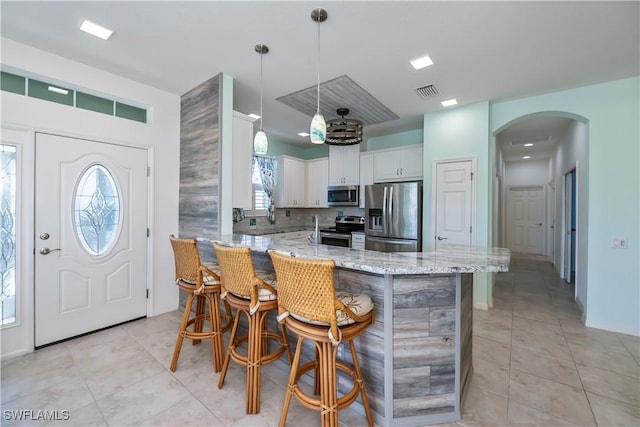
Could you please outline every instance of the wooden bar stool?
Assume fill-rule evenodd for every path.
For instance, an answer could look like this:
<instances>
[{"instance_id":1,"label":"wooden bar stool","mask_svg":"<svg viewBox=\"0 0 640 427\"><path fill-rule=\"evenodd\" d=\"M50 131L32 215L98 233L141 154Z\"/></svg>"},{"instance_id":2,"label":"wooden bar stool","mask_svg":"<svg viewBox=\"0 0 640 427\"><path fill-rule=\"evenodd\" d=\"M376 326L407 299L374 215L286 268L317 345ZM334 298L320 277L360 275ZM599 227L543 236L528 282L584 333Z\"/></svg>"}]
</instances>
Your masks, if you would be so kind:
<instances>
[{"instance_id":1,"label":"wooden bar stool","mask_svg":"<svg viewBox=\"0 0 640 427\"><path fill-rule=\"evenodd\" d=\"M287 329L299 335L279 425L285 425L291 399L294 395L305 407L321 412L322 427L338 427L338 411L352 404L360 394L369 426L373 426L373 420L353 340L365 330L374 320L373 302L369 296L335 291L333 274L336 261L293 257L276 251L270 251L278 282L278 320L286 325ZM315 393L320 395L319 399L302 392L298 385L300 376L313 369L315 370ZM316 359L299 366L303 342L307 339L313 341L316 349ZM352 389L342 396L338 398L338 370L348 374L354 381ZM338 346L341 341L348 341L354 366L336 360Z\"/></svg>"},{"instance_id":2,"label":"wooden bar stool","mask_svg":"<svg viewBox=\"0 0 640 427\"><path fill-rule=\"evenodd\" d=\"M201 263L196 239L180 239L170 234L170 241L174 252L175 268L175 282L178 287L187 293L187 300L170 367L171 372L176 370L178 360L184 338L191 339L194 345L199 343L204 339L210 339L212 344L214 372L219 372L222 367L224 352L224 347L222 334L230 328L231 322L231 314L230 307L225 302L226 316L225 314L226 323L222 326L222 316L220 310L220 294L221 290L219 274L214 271L215 265L211 264L207 267ZM208 331L203 331L205 319L209 317L210 327ZM196 300L195 316L191 319L191 311L194 300ZM205 304L208 304L208 316L205 312ZM193 325L192 331L188 328Z\"/></svg>"},{"instance_id":3,"label":"wooden bar stool","mask_svg":"<svg viewBox=\"0 0 640 427\"><path fill-rule=\"evenodd\" d=\"M228 347L218 384L219 389L223 387L230 359L247 367L247 379L246 390L247 394L246 411L249 414L259 413L260 408L261 366L275 361L286 351L290 364L292 359L287 335L284 326L280 326L280 334L267 329L268 313L277 310L277 297L275 277L273 273L255 272L249 247L228 247L215 242L213 244L221 273L222 291L221 297L236 309ZM248 318L248 334L237 338L238 326L242 313ZM248 340L248 350L246 355L239 353L236 346ZM276 349L268 353L268 340L274 340L280 344Z\"/></svg>"}]
</instances>

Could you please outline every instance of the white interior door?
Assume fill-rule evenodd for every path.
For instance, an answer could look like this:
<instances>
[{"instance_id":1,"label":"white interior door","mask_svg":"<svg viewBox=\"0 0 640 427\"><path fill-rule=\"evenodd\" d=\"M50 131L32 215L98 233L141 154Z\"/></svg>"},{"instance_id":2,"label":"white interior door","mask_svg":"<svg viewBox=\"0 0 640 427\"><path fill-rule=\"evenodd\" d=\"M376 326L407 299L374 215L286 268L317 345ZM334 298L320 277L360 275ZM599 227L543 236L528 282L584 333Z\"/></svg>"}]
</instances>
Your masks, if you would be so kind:
<instances>
[{"instance_id":1,"label":"white interior door","mask_svg":"<svg viewBox=\"0 0 640 427\"><path fill-rule=\"evenodd\" d=\"M436 163L436 187L435 192L436 196L435 207L435 248L443 244L453 244L472 245L472 239L472 170L472 160L467 161L440 163Z\"/></svg>"},{"instance_id":2,"label":"white interior door","mask_svg":"<svg viewBox=\"0 0 640 427\"><path fill-rule=\"evenodd\" d=\"M145 150L45 134L36 134L35 210L35 345L39 346L146 315L147 225L147 154Z\"/></svg>"},{"instance_id":3,"label":"white interior door","mask_svg":"<svg viewBox=\"0 0 640 427\"><path fill-rule=\"evenodd\" d=\"M544 226L544 193L542 187L510 187L508 194L507 212L508 230L508 246L512 251L517 252L533 254L543 254Z\"/></svg>"}]
</instances>

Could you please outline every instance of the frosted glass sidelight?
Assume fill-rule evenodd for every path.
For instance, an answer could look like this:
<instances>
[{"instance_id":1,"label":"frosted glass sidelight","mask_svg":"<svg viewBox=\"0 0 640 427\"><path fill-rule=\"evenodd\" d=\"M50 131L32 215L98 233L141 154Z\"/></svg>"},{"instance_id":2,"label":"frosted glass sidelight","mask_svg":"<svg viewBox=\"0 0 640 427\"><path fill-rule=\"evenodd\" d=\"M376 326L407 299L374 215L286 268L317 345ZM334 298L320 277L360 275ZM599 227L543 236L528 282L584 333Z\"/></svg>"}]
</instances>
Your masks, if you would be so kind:
<instances>
[{"instance_id":1,"label":"frosted glass sidelight","mask_svg":"<svg viewBox=\"0 0 640 427\"><path fill-rule=\"evenodd\" d=\"M101 256L107 254L116 242L121 226L120 208L121 204L119 192L112 175L103 165L95 164L90 167L80 176L74 197L74 208L75 232L84 249L92 255Z\"/></svg>"},{"instance_id":2,"label":"frosted glass sidelight","mask_svg":"<svg viewBox=\"0 0 640 427\"><path fill-rule=\"evenodd\" d=\"M0 291L1 325L9 324L16 322L16 200L16 146L0 145L0 272L0 278L1 286Z\"/></svg>"}]
</instances>

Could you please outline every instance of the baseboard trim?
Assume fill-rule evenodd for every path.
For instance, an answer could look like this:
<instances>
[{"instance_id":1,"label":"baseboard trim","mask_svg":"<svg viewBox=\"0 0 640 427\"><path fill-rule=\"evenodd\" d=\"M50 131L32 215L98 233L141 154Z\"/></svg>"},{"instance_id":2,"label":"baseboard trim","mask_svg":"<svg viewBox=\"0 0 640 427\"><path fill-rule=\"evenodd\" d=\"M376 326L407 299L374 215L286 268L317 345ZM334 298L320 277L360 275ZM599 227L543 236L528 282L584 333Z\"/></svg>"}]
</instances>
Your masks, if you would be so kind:
<instances>
[{"instance_id":1,"label":"baseboard trim","mask_svg":"<svg viewBox=\"0 0 640 427\"><path fill-rule=\"evenodd\" d=\"M474 308L479 309L486 311L490 310L489 309L489 305L485 303L482 303L474 302Z\"/></svg>"},{"instance_id":2,"label":"baseboard trim","mask_svg":"<svg viewBox=\"0 0 640 427\"><path fill-rule=\"evenodd\" d=\"M588 321L585 322L585 326L592 328L613 332L640 337L640 329L632 329L606 324L601 324L603 323Z\"/></svg>"}]
</instances>

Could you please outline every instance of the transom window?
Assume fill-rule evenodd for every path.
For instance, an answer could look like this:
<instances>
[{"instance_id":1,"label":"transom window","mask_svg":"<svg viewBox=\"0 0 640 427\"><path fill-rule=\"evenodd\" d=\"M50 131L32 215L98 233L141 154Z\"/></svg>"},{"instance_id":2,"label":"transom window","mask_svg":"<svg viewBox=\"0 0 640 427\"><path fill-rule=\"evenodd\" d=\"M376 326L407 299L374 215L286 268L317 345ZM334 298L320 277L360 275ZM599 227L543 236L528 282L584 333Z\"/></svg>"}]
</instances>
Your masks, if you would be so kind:
<instances>
[{"instance_id":1,"label":"transom window","mask_svg":"<svg viewBox=\"0 0 640 427\"><path fill-rule=\"evenodd\" d=\"M75 230L77 237L86 251L93 255L100 256L107 254L116 242L121 227L120 196L112 175L104 165L97 164L88 168L80 177L74 197L74 208Z\"/></svg>"}]
</instances>

